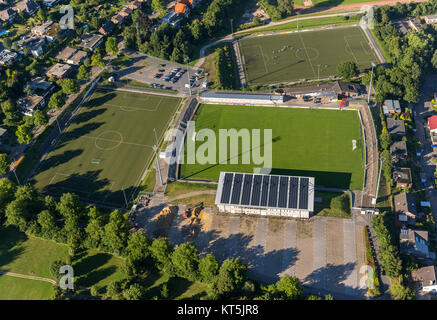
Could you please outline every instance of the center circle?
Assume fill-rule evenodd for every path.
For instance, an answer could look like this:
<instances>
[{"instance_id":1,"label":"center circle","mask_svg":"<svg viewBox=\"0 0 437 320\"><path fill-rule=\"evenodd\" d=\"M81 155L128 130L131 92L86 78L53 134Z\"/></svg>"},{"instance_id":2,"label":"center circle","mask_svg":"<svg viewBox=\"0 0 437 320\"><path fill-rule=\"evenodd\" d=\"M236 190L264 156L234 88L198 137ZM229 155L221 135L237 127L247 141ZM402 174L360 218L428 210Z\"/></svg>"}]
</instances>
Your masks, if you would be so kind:
<instances>
[{"instance_id":1,"label":"center circle","mask_svg":"<svg viewBox=\"0 0 437 320\"><path fill-rule=\"evenodd\" d=\"M311 47L307 47L305 48L298 48L295 53L297 58L303 60L308 60L308 57L310 61L317 60L315 59L319 58L319 51L316 49Z\"/></svg>"},{"instance_id":2,"label":"center circle","mask_svg":"<svg viewBox=\"0 0 437 320\"><path fill-rule=\"evenodd\" d=\"M96 148L103 150L112 150L116 148L122 144L123 142L123 137L121 133L117 131L111 130L103 132L100 135L95 138L95 144Z\"/></svg>"}]
</instances>

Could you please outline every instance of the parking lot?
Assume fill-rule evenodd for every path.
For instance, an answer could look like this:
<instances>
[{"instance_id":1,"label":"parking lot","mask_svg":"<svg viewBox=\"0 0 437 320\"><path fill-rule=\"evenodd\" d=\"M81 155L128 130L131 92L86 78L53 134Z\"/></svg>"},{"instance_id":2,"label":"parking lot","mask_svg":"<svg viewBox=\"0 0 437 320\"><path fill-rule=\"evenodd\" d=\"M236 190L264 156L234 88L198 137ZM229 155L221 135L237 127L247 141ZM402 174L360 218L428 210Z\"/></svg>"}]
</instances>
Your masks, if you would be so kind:
<instances>
[{"instance_id":1,"label":"parking lot","mask_svg":"<svg viewBox=\"0 0 437 320\"><path fill-rule=\"evenodd\" d=\"M203 74L203 70L194 68L179 64L161 60L152 57L129 53L133 58L133 63L129 67L121 69L118 73L120 80L129 79L148 84L152 87L177 91L188 94L191 89L192 93L196 93L200 90L204 89L203 86L204 81ZM188 84L192 87L190 88Z\"/></svg>"},{"instance_id":2,"label":"parking lot","mask_svg":"<svg viewBox=\"0 0 437 320\"><path fill-rule=\"evenodd\" d=\"M149 236L167 236L172 243L176 245L188 241L194 241L202 254L212 253L221 261L230 258L239 257L249 265L251 277L266 283L272 283L285 274L294 275L300 279L310 293L323 294L330 291L336 298L351 299L364 299L366 290L360 289L361 268L365 263L365 257L363 225L352 219L314 217L307 221L303 220L273 218L223 214L203 211L197 218L189 219L183 217L185 205L175 206L170 222L166 220L167 229L162 228L163 219L158 216L162 207L142 209L136 220Z\"/></svg>"}]
</instances>

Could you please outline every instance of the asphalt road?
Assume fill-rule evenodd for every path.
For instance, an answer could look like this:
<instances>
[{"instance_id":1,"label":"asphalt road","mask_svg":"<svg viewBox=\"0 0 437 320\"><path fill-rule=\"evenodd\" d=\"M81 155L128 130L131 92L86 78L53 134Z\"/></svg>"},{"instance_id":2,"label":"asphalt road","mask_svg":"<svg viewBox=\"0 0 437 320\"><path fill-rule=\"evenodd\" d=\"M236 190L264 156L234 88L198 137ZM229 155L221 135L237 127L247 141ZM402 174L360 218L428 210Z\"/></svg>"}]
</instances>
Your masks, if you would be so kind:
<instances>
[{"instance_id":1,"label":"asphalt road","mask_svg":"<svg viewBox=\"0 0 437 320\"><path fill-rule=\"evenodd\" d=\"M434 177L433 177L436 165L432 160L432 156L437 156L437 151L432 149L429 131L425 126L427 126L427 120L425 118L437 113L433 111L430 101L433 95L437 90L437 75L433 75L431 76L427 76L425 80L419 102L414 105L414 110L416 113L415 121L416 129L416 138L421 141L423 146L419 162L421 169L426 175L428 188L427 186L426 190L432 209L433 216L436 222L437 220L437 191L433 183Z\"/></svg>"}]
</instances>

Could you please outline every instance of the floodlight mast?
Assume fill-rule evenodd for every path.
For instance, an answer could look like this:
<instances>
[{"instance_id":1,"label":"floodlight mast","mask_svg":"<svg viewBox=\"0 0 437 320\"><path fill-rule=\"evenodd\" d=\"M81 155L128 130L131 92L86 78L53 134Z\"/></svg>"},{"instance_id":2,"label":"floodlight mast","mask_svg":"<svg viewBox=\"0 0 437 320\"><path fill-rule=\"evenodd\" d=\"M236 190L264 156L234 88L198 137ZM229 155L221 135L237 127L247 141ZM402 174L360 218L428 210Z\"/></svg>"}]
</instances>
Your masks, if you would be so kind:
<instances>
[{"instance_id":1,"label":"floodlight mast","mask_svg":"<svg viewBox=\"0 0 437 320\"><path fill-rule=\"evenodd\" d=\"M155 144L153 147L153 151L155 152L156 160L156 166L159 174L161 185L162 186L164 185L161 172L159 161L159 158L157 152L157 147Z\"/></svg>"},{"instance_id":2,"label":"floodlight mast","mask_svg":"<svg viewBox=\"0 0 437 320\"><path fill-rule=\"evenodd\" d=\"M124 187L123 185L122 190L123 193L126 206L127 209L128 205L128 204L125 192Z\"/></svg>"},{"instance_id":3,"label":"floodlight mast","mask_svg":"<svg viewBox=\"0 0 437 320\"><path fill-rule=\"evenodd\" d=\"M380 167L378 179L377 186L376 195L373 202L374 206L375 209L376 205L379 193L379 188L381 175L382 167L383 164L386 159L383 157L381 157L380 160Z\"/></svg>"},{"instance_id":4,"label":"floodlight mast","mask_svg":"<svg viewBox=\"0 0 437 320\"><path fill-rule=\"evenodd\" d=\"M372 89L373 73L374 67L376 66L375 63L372 62L371 76L369 89L368 96L368 105L370 102L370 94Z\"/></svg>"}]
</instances>

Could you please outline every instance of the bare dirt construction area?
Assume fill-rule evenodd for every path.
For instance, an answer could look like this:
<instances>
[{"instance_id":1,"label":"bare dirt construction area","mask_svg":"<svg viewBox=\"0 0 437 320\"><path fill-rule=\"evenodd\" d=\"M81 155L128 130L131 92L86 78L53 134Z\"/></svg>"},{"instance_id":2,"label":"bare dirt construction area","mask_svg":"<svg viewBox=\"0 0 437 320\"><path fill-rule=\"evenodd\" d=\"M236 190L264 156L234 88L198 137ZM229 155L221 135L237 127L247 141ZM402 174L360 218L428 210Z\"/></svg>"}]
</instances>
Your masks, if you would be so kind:
<instances>
[{"instance_id":1,"label":"bare dirt construction area","mask_svg":"<svg viewBox=\"0 0 437 320\"><path fill-rule=\"evenodd\" d=\"M364 299L366 291L360 288L360 269L365 263L363 227L352 219L345 219L315 216L309 220L296 220L268 217L255 217L243 215L220 214L209 210L187 218L184 217L185 205L174 207L176 213L172 216L171 227L166 220L166 228L160 229L157 224L162 208L155 210L149 208L138 215L138 221L142 221L141 225L151 237L158 230L166 230L165 234L175 246L187 241L193 241L197 246L202 254L212 253L220 260L238 257L249 265L251 277L268 284L276 281L285 274L296 276L301 280L308 292L324 294L331 293L337 299Z\"/></svg>"}]
</instances>

